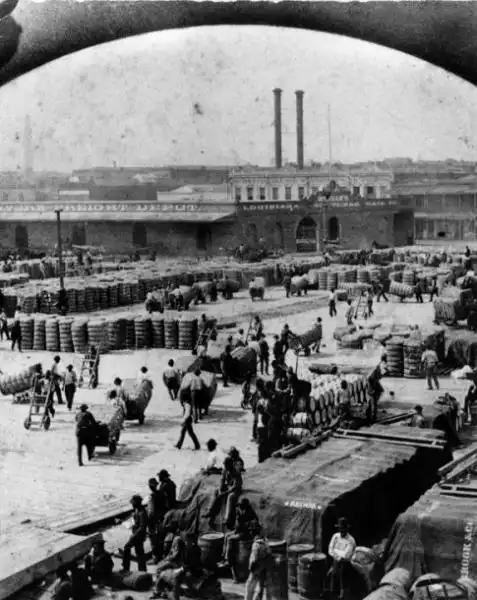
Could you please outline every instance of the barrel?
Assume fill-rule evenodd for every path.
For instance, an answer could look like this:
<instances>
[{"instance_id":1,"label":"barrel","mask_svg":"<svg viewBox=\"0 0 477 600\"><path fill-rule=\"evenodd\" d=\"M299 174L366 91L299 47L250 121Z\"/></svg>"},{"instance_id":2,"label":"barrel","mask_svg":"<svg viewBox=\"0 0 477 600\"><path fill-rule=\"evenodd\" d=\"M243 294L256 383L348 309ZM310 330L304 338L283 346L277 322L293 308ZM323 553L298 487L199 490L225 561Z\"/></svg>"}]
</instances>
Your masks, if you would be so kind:
<instances>
[{"instance_id":1,"label":"barrel","mask_svg":"<svg viewBox=\"0 0 477 600\"><path fill-rule=\"evenodd\" d=\"M277 553L272 555L271 566L271 596L273 600L288 600L288 565L286 553L281 554ZM285 545L285 551L286 549L286 543Z\"/></svg>"},{"instance_id":2,"label":"barrel","mask_svg":"<svg viewBox=\"0 0 477 600\"><path fill-rule=\"evenodd\" d=\"M123 349L123 345L121 343L121 335L120 324L119 320L114 319L107 322L108 345L110 350L118 350Z\"/></svg>"},{"instance_id":3,"label":"barrel","mask_svg":"<svg viewBox=\"0 0 477 600\"><path fill-rule=\"evenodd\" d=\"M231 542L236 544L235 561L233 568L234 577L237 582L245 582L249 573L249 563L253 540L238 539L238 535L237 538L232 538Z\"/></svg>"},{"instance_id":4,"label":"barrel","mask_svg":"<svg viewBox=\"0 0 477 600\"><path fill-rule=\"evenodd\" d=\"M140 592L150 590L153 580L152 575L145 572L136 571L124 574L118 574L119 578L122 583L123 589L136 591Z\"/></svg>"},{"instance_id":5,"label":"barrel","mask_svg":"<svg viewBox=\"0 0 477 600\"><path fill-rule=\"evenodd\" d=\"M164 348L165 343L164 334L164 317L153 314L151 319L152 325L152 344L153 348Z\"/></svg>"},{"instance_id":6,"label":"barrel","mask_svg":"<svg viewBox=\"0 0 477 600\"><path fill-rule=\"evenodd\" d=\"M97 319L89 321L87 325L88 337L89 345L94 345L97 349L100 345L102 351L106 351L108 343L107 329L107 325L105 319Z\"/></svg>"},{"instance_id":7,"label":"barrel","mask_svg":"<svg viewBox=\"0 0 477 600\"><path fill-rule=\"evenodd\" d=\"M85 288L81 285L77 288L76 293L76 309L78 313L82 313L86 312L86 295Z\"/></svg>"},{"instance_id":8,"label":"barrel","mask_svg":"<svg viewBox=\"0 0 477 600\"><path fill-rule=\"evenodd\" d=\"M150 319L143 317L135 317L135 345L137 349L148 348L151 346L151 324Z\"/></svg>"},{"instance_id":9,"label":"barrel","mask_svg":"<svg viewBox=\"0 0 477 600\"><path fill-rule=\"evenodd\" d=\"M166 316L164 321L165 343L165 349L178 349L178 322L174 317L170 316Z\"/></svg>"},{"instance_id":10,"label":"barrel","mask_svg":"<svg viewBox=\"0 0 477 600\"><path fill-rule=\"evenodd\" d=\"M444 580L440 577L427 581L425 580L426 575L419 577L414 583L411 589L411 596L413 600L427 600L431 598L434 600L447 600L451 598L454 600L468 600L468 591L465 586Z\"/></svg>"},{"instance_id":11,"label":"barrel","mask_svg":"<svg viewBox=\"0 0 477 600\"><path fill-rule=\"evenodd\" d=\"M287 429L287 439L292 443L299 443L310 436L310 428L294 427Z\"/></svg>"},{"instance_id":12,"label":"barrel","mask_svg":"<svg viewBox=\"0 0 477 600\"><path fill-rule=\"evenodd\" d=\"M270 550L271 551L273 555L287 555L287 541L285 540L279 539L281 540L269 540L268 542Z\"/></svg>"},{"instance_id":13,"label":"barrel","mask_svg":"<svg viewBox=\"0 0 477 600\"><path fill-rule=\"evenodd\" d=\"M59 319L59 327L60 349L61 352L72 353L74 352L74 347L72 335L72 318Z\"/></svg>"},{"instance_id":14,"label":"barrel","mask_svg":"<svg viewBox=\"0 0 477 600\"><path fill-rule=\"evenodd\" d=\"M300 557L313 552L314 546L310 544L295 544L288 547L288 581L289 591L296 593L298 590L298 564Z\"/></svg>"},{"instance_id":15,"label":"barrel","mask_svg":"<svg viewBox=\"0 0 477 600\"><path fill-rule=\"evenodd\" d=\"M406 569L399 567L397 567L386 573L379 583L379 586L390 585L396 587L401 587L408 592L411 586L412 581L410 572Z\"/></svg>"},{"instance_id":16,"label":"barrel","mask_svg":"<svg viewBox=\"0 0 477 600\"><path fill-rule=\"evenodd\" d=\"M60 349L59 331L58 322L57 318L48 318L45 325L46 341L46 350L49 352L58 352Z\"/></svg>"},{"instance_id":17,"label":"barrel","mask_svg":"<svg viewBox=\"0 0 477 600\"><path fill-rule=\"evenodd\" d=\"M44 351L46 348L46 337L45 328L46 320L43 318L36 318L34 324L34 336L33 349L36 351Z\"/></svg>"},{"instance_id":18,"label":"barrel","mask_svg":"<svg viewBox=\"0 0 477 600\"><path fill-rule=\"evenodd\" d=\"M22 349L26 350L32 350L34 346L34 321L32 317L28 317L20 320L21 336Z\"/></svg>"},{"instance_id":19,"label":"barrel","mask_svg":"<svg viewBox=\"0 0 477 600\"><path fill-rule=\"evenodd\" d=\"M198 544L201 551L201 561L206 568L215 569L220 561L221 563L224 544L224 533L208 533L199 537Z\"/></svg>"},{"instance_id":20,"label":"barrel","mask_svg":"<svg viewBox=\"0 0 477 600\"><path fill-rule=\"evenodd\" d=\"M325 554L321 553L310 553L301 555L298 559L297 578L297 586L300 599L305 600L319 600L322 596L327 570L327 558Z\"/></svg>"},{"instance_id":21,"label":"barrel","mask_svg":"<svg viewBox=\"0 0 477 600\"><path fill-rule=\"evenodd\" d=\"M84 319L75 319L72 324L72 337L73 341L74 351L76 353L84 354L86 350L87 346L87 321Z\"/></svg>"},{"instance_id":22,"label":"barrel","mask_svg":"<svg viewBox=\"0 0 477 600\"><path fill-rule=\"evenodd\" d=\"M108 285L108 301L109 307L113 308L118 307L120 302L119 297L119 284L116 282L110 282Z\"/></svg>"}]
</instances>

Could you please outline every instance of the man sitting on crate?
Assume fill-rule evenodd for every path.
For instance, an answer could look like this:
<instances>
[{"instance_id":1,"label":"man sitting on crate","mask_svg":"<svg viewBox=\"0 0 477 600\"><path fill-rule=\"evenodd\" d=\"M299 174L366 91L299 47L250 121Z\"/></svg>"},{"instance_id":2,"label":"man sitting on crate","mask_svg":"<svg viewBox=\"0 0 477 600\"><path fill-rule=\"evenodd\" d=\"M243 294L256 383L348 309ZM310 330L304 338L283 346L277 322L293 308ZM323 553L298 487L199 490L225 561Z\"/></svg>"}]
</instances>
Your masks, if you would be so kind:
<instances>
[{"instance_id":1,"label":"man sitting on crate","mask_svg":"<svg viewBox=\"0 0 477 600\"><path fill-rule=\"evenodd\" d=\"M234 542L241 540L253 540L255 534L259 527L259 520L257 515L247 498L242 498L237 506L237 510L234 531L225 534L223 555L224 557L224 563L230 567L233 574L234 570L236 546Z\"/></svg>"},{"instance_id":2,"label":"man sitting on crate","mask_svg":"<svg viewBox=\"0 0 477 600\"><path fill-rule=\"evenodd\" d=\"M340 518L338 522L338 532L333 535L330 542L328 552L333 561L331 568L328 574L331 594L338 597L343 600L347 591L347 582L348 574L351 568L351 559L354 553L356 547L356 543L354 539L349 533L348 521L344 518Z\"/></svg>"}]
</instances>

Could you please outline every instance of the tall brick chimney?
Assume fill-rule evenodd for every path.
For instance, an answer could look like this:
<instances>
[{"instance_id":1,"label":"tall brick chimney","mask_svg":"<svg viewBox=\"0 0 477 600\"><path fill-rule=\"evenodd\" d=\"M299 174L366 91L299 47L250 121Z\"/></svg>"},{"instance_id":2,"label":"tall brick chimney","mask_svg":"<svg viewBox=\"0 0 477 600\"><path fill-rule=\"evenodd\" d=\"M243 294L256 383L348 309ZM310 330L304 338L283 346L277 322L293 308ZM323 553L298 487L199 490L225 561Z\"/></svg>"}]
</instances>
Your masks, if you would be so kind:
<instances>
[{"instance_id":1,"label":"tall brick chimney","mask_svg":"<svg viewBox=\"0 0 477 600\"><path fill-rule=\"evenodd\" d=\"M281 108L281 97L282 91L279 87L273 90L274 96L274 109L275 117L274 121L275 139L275 166L278 170L282 168L282 131Z\"/></svg>"},{"instance_id":2,"label":"tall brick chimney","mask_svg":"<svg viewBox=\"0 0 477 600\"><path fill-rule=\"evenodd\" d=\"M303 121L303 102L304 92L300 90L295 91L296 97L297 125L297 163L298 169L303 169L304 165L304 144Z\"/></svg>"}]
</instances>

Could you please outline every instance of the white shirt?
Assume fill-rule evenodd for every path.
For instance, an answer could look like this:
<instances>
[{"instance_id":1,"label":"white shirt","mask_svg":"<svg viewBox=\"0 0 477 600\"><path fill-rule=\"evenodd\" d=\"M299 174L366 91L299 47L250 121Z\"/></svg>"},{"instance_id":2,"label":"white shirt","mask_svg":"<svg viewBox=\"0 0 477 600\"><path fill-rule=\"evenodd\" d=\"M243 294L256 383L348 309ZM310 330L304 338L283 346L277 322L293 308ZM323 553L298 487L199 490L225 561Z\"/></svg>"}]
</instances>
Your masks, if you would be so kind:
<instances>
[{"instance_id":1,"label":"white shirt","mask_svg":"<svg viewBox=\"0 0 477 600\"><path fill-rule=\"evenodd\" d=\"M206 463L206 469L220 469L222 466L224 457L223 457L221 452L220 451L216 449L208 454L207 460Z\"/></svg>"},{"instance_id":2,"label":"white shirt","mask_svg":"<svg viewBox=\"0 0 477 600\"><path fill-rule=\"evenodd\" d=\"M343 536L340 532L334 534L330 542L328 552L331 557L336 560L350 560L354 552L356 547L356 543L354 539L350 534L346 534Z\"/></svg>"}]
</instances>

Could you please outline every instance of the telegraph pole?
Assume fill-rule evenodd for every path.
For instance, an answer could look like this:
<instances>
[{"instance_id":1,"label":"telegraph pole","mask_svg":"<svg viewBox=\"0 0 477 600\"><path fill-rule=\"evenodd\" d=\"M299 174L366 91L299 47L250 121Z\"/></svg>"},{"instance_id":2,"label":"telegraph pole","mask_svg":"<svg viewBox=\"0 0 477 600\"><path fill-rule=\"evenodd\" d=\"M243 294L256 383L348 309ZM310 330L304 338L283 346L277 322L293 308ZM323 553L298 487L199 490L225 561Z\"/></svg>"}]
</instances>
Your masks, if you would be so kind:
<instances>
[{"instance_id":1,"label":"telegraph pole","mask_svg":"<svg viewBox=\"0 0 477 600\"><path fill-rule=\"evenodd\" d=\"M64 272L63 263L62 248L61 225L61 220L60 215L62 211L60 209L55 210L57 220L57 243L59 263L59 268L60 288L64 290Z\"/></svg>"}]
</instances>

